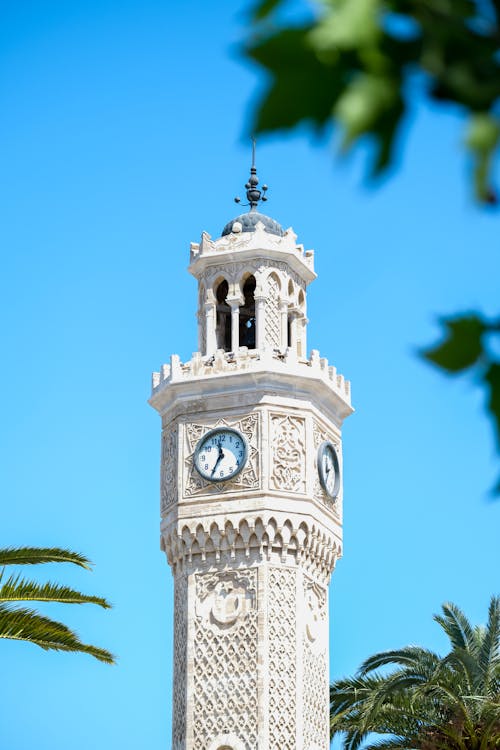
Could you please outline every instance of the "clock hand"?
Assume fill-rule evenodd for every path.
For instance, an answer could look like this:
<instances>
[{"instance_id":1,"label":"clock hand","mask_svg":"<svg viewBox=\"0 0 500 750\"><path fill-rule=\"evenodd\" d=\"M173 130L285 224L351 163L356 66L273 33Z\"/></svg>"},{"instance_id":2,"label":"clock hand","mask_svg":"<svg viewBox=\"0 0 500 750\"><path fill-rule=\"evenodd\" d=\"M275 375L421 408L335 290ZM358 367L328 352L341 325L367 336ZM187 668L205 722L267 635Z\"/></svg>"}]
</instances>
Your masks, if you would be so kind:
<instances>
[{"instance_id":1,"label":"clock hand","mask_svg":"<svg viewBox=\"0 0 500 750\"><path fill-rule=\"evenodd\" d=\"M211 473L211 476L213 476L217 467L220 462L224 457L224 453L222 449L221 443L219 441L218 445L219 451L218 457L214 466Z\"/></svg>"},{"instance_id":2,"label":"clock hand","mask_svg":"<svg viewBox=\"0 0 500 750\"><path fill-rule=\"evenodd\" d=\"M211 476L213 476L218 465L223 457L220 453L213 467L211 474Z\"/></svg>"}]
</instances>

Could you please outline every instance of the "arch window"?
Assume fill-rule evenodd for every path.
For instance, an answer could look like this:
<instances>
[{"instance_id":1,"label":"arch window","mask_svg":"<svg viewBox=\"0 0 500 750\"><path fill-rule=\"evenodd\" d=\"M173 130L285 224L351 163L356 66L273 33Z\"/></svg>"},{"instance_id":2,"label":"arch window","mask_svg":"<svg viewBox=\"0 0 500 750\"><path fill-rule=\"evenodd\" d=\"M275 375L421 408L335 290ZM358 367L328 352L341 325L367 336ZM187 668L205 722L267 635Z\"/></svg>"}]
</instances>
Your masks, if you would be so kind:
<instances>
[{"instance_id":1,"label":"arch window","mask_svg":"<svg viewBox=\"0 0 500 750\"><path fill-rule=\"evenodd\" d=\"M230 352L231 346L231 310L229 305L226 300L228 292L228 282L224 280L218 284L216 291L216 340L218 349L223 349Z\"/></svg>"},{"instance_id":2,"label":"arch window","mask_svg":"<svg viewBox=\"0 0 500 750\"><path fill-rule=\"evenodd\" d=\"M255 349L256 343L256 328L255 305L255 299L254 297L256 285L255 277L252 275L245 280L242 291L244 299L244 303L239 309L239 345L248 347L250 349Z\"/></svg>"}]
</instances>

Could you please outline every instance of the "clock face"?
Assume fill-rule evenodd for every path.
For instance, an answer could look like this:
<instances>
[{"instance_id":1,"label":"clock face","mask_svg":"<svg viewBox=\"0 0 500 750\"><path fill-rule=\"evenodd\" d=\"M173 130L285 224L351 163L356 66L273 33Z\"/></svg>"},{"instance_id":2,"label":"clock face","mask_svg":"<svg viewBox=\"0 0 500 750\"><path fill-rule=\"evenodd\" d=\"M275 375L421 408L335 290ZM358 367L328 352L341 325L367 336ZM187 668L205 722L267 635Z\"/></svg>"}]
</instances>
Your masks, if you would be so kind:
<instances>
[{"instance_id":1,"label":"clock face","mask_svg":"<svg viewBox=\"0 0 500 750\"><path fill-rule=\"evenodd\" d=\"M318 471L321 484L325 492L331 499L335 499L338 495L340 487L340 471L338 457L335 447L331 442L325 441L319 446L318 453Z\"/></svg>"},{"instance_id":2,"label":"clock face","mask_svg":"<svg viewBox=\"0 0 500 750\"><path fill-rule=\"evenodd\" d=\"M231 428L222 427L211 430L200 439L194 454L194 465L199 474L206 480L214 482L226 481L237 475L245 465L248 452L246 440L242 434L236 430Z\"/></svg>"}]
</instances>

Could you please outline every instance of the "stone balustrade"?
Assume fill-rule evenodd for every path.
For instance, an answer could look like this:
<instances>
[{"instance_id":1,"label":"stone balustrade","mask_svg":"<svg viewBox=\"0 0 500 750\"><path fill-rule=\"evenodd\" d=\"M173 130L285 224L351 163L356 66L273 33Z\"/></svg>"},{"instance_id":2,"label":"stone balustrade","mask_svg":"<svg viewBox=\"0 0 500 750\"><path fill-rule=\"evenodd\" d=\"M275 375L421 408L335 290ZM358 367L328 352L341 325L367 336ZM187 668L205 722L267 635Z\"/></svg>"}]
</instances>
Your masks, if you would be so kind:
<instances>
[{"instance_id":1,"label":"stone balustrade","mask_svg":"<svg viewBox=\"0 0 500 750\"><path fill-rule=\"evenodd\" d=\"M204 356L199 352L193 353L191 360L182 363L178 355L171 355L170 364L163 364L159 372L154 372L152 376L152 394L154 395L168 384L194 378L249 371L259 371L265 369L276 372L285 372L302 376L313 375L322 379L350 405L351 401L350 382L337 372L336 368L328 363L327 358L321 357L317 349L312 351L309 359L301 359L289 348L282 353L277 350L259 350L240 347L237 352L226 352L220 348L214 355Z\"/></svg>"}]
</instances>

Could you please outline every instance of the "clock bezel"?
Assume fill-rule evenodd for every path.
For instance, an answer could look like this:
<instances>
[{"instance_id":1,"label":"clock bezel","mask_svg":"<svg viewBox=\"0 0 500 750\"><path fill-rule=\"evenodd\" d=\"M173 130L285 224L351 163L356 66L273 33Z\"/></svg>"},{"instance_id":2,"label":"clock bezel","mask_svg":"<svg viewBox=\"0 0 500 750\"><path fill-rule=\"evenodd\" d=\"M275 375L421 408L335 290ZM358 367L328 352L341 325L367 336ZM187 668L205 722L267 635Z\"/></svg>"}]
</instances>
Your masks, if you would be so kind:
<instances>
[{"instance_id":1,"label":"clock bezel","mask_svg":"<svg viewBox=\"0 0 500 750\"><path fill-rule=\"evenodd\" d=\"M321 443L318 449L317 458L317 464L319 477L321 486L326 495L332 500L336 500L338 497L340 489L340 464L336 447L331 441L327 440ZM328 449L331 449L333 456L333 461L335 473L335 480L333 490L331 493L327 487L326 478L324 474L322 458Z\"/></svg>"},{"instance_id":2,"label":"clock bezel","mask_svg":"<svg viewBox=\"0 0 500 750\"><path fill-rule=\"evenodd\" d=\"M245 466L248 458L248 443L246 438L240 431L233 427L219 426L210 430L200 437L193 455L193 465L200 477L206 481L212 483L218 483L230 481L239 475ZM229 432L235 435L242 441L243 449L243 456L239 466L236 471L229 476L225 477L208 477L198 468L197 461L203 445L207 439L212 437L221 432Z\"/></svg>"}]
</instances>

